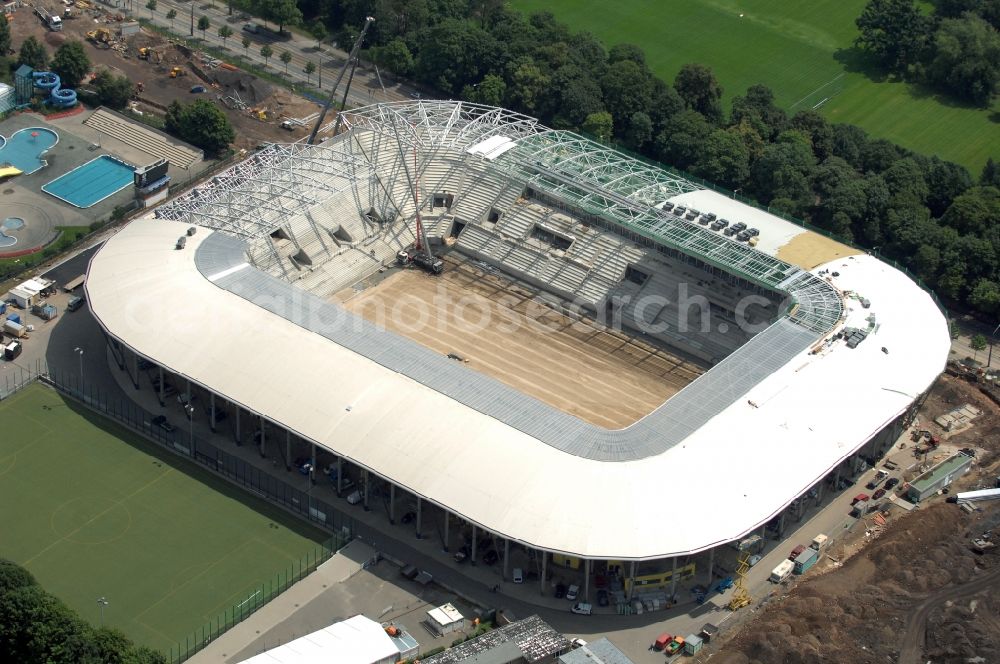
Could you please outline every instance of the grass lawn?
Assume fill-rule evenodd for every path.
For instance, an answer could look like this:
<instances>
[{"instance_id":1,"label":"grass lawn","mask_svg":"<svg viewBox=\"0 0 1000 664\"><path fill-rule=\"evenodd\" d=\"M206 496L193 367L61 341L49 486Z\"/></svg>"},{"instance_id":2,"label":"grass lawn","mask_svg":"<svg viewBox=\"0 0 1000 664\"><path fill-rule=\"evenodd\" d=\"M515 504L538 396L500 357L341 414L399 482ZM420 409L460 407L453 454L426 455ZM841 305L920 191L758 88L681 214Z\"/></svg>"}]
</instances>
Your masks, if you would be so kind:
<instances>
[{"instance_id":1,"label":"grass lawn","mask_svg":"<svg viewBox=\"0 0 1000 664\"><path fill-rule=\"evenodd\" d=\"M95 625L101 620L96 598L105 597L104 623L120 628L135 641L167 652L195 630L249 596L260 584L317 549L328 536L195 466L165 452L116 425L93 415L45 386L33 385L0 404L0 556L26 566L46 588Z\"/></svg>"},{"instance_id":2,"label":"grass lawn","mask_svg":"<svg viewBox=\"0 0 1000 664\"><path fill-rule=\"evenodd\" d=\"M590 31L610 45L629 41L644 48L651 69L670 82L683 64L697 61L711 66L724 87L727 102L753 84L764 83L774 90L778 103L791 112L816 106L832 121L858 124L876 137L884 137L916 151L961 163L977 175L988 157L1000 158L1000 103L988 110L965 107L909 84L893 82L878 82L856 69L857 54L851 48L857 31L854 22L866 0L667 0L653 3L646 0L619 0L611 4L594 0L512 0L512 6L525 11L549 10L574 29Z\"/></svg>"}]
</instances>

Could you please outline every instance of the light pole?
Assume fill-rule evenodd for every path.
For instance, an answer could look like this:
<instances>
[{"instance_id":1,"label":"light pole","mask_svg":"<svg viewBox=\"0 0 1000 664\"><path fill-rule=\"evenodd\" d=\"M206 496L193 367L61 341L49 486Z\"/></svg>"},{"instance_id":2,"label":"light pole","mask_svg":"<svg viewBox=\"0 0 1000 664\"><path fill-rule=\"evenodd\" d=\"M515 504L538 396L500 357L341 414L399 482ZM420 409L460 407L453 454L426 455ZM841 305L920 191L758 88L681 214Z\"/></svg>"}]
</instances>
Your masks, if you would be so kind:
<instances>
[{"instance_id":1,"label":"light pole","mask_svg":"<svg viewBox=\"0 0 1000 664\"><path fill-rule=\"evenodd\" d=\"M103 627L104 625L104 608L110 604L103 596L96 599L100 609L100 626Z\"/></svg>"},{"instance_id":2,"label":"light pole","mask_svg":"<svg viewBox=\"0 0 1000 664\"><path fill-rule=\"evenodd\" d=\"M79 375L80 379L81 397L83 392L83 361L84 349L80 347L75 347L74 350L79 356Z\"/></svg>"},{"instance_id":3,"label":"light pole","mask_svg":"<svg viewBox=\"0 0 1000 664\"><path fill-rule=\"evenodd\" d=\"M1000 330L1000 325L999 323L993 331L990 336L990 342L988 358L987 369L991 368L992 351L998 330Z\"/></svg>"}]
</instances>

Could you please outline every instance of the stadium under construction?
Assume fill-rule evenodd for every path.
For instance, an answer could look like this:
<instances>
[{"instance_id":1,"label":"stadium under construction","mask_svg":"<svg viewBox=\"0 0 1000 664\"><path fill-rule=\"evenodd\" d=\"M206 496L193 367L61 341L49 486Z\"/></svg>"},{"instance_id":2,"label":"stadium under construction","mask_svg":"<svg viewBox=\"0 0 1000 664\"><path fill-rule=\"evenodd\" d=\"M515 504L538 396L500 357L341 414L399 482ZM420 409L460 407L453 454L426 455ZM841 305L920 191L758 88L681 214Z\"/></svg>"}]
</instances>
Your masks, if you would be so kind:
<instances>
[{"instance_id":1,"label":"stadium under construction","mask_svg":"<svg viewBox=\"0 0 1000 664\"><path fill-rule=\"evenodd\" d=\"M532 570L547 594L553 566L579 568L583 597L590 597L595 574L622 578L625 592L674 593L678 580L712 567L714 557L775 531L830 489L839 490L889 449L945 364L950 342L945 319L934 299L901 271L868 254L568 131L552 130L508 110L450 101L415 101L366 107L344 114L344 132L319 144L273 144L122 228L92 258L86 283L88 302L138 389L140 364L158 367L160 397L168 379L202 395L213 425L224 410L231 435L290 467L305 456L311 473L353 504L385 500L388 520L411 523L417 536L434 527L450 554L462 549L474 561L495 550L506 579L514 567Z\"/></svg>"}]
</instances>

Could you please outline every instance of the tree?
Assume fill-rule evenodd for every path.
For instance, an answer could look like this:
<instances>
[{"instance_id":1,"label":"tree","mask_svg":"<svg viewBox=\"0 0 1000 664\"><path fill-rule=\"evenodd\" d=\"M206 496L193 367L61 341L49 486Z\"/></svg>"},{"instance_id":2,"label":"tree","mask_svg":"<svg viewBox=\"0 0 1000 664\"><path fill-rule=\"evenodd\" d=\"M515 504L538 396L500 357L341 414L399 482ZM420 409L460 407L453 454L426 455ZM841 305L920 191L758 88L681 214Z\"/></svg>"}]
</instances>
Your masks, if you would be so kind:
<instances>
[{"instance_id":1,"label":"tree","mask_svg":"<svg viewBox=\"0 0 1000 664\"><path fill-rule=\"evenodd\" d=\"M672 117L666 124L655 140L655 151L659 159L677 168L688 169L697 159L702 145L712 133L713 127L701 114L694 110L684 110Z\"/></svg>"},{"instance_id":2,"label":"tree","mask_svg":"<svg viewBox=\"0 0 1000 664\"><path fill-rule=\"evenodd\" d=\"M320 50L321 42L329 35L325 25L321 20L316 20L311 23L309 27L309 32L316 41L316 49Z\"/></svg>"},{"instance_id":3,"label":"tree","mask_svg":"<svg viewBox=\"0 0 1000 664\"><path fill-rule=\"evenodd\" d=\"M5 16L5 20L0 20L0 57L7 54L11 47L11 35L9 22L7 21Z\"/></svg>"},{"instance_id":4,"label":"tree","mask_svg":"<svg viewBox=\"0 0 1000 664\"><path fill-rule=\"evenodd\" d=\"M279 58L285 66L285 70L286 76L288 73L288 65L292 60L292 56L290 52L286 50L283 50L280 55Z\"/></svg>"},{"instance_id":5,"label":"tree","mask_svg":"<svg viewBox=\"0 0 1000 664\"><path fill-rule=\"evenodd\" d=\"M10 561L4 559L0 559L0 595L1 595L19 588L37 585L37 582L29 571Z\"/></svg>"},{"instance_id":6,"label":"tree","mask_svg":"<svg viewBox=\"0 0 1000 664\"><path fill-rule=\"evenodd\" d=\"M588 115L581 128L584 133L594 136L598 141L605 142L609 141L613 132L613 119L610 113L603 111Z\"/></svg>"},{"instance_id":7,"label":"tree","mask_svg":"<svg viewBox=\"0 0 1000 664\"><path fill-rule=\"evenodd\" d=\"M462 98L471 102L492 106L501 106L505 100L507 87L502 77L494 74L487 74L478 84L465 86L462 93Z\"/></svg>"},{"instance_id":8,"label":"tree","mask_svg":"<svg viewBox=\"0 0 1000 664\"><path fill-rule=\"evenodd\" d=\"M148 0L145 6L150 12L150 16L152 19L153 14L157 8L157 0Z\"/></svg>"},{"instance_id":9,"label":"tree","mask_svg":"<svg viewBox=\"0 0 1000 664\"><path fill-rule=\"evenodd\" d=\"M51 70L60 76L62 87L75 88L83 81L90 68L90 62L87 56L82 43L75 40L65 41L57 50L50 65Z\"/></svg>"},{"instance_id":10,"label":"tree","mask_svg":"<svg viewBox=\"0 0 1000 664\"><path fill-rule=\"evenodd\" d=\"M227 25L222 25L218 31L218 35L223 39L224 47L226 45L228 38L233 35L233 30Z\"/></svg>"},{"instance_id":11,"label":"tree","mask_svg":"<svg viewBox=\"0 0 1000 664\"><path fill-rule=\"evenodd\" d=\"M815 159L807 138L797 133L786 132L779 138L779 142L768 145L751 169L751 183L759 199L763 202L769 203L776 198L781 198L793 203L793 209L789 209L787 205L783 205L784 210L800 216L812 202L813 196L811 181L815 171Z\"/></svg>"},{"instance_id":12,"label":"tree","mask_svg":"<svg viewBox=\"0 0 1000 664\"><path fill-rule=\"evenodd\" d=\"M650 114L654 89L652 83L652 77L644 66L630 59L623 59L610 65L600 82L603 93L604 104L614 117L617 129L620 133L625 130L628 118L635 112Z\"/></svg>"},{"instance_id":13,"label":"tree","mask_svg":"<svg viewBox=\"0 0 1000 664\"><path fill-rule=\"evenodd\" d=\"M976 361L978 357L978 353L987 347L987 340L985 336L981 334L975 334L970 341L970 347L974 352L973 360Z\"/></svg>"},{"instance_id":14,"label":"tree","mask_svg":"<svg viewBox=\"0 0 1000 664\"><path fill-rule=\"evenodd\" d=\"M792 129L796 129L809 135L811 140L814 153L819 160L824 160L833 154L833 128L822 115L810 109L797 112L791 119L789 125Z\"/></svg>"},{"instance_id":15,"label":"tree","mask_svg":"<svg viewBox=\"0 0 1000 664\"><path fill-rule=\"evenodd\" d=\"M959 97L986 108L1000 91L1000 33L982 18L972 14L967 14L959 18L943 20L935 35L934 41L935 53L928 70L929 77L938 85Z\"/></svg>"},{"instance_id":16,"label":"tree","mask_svg":"<svg viewBox=\"0 0 1000 664\"><path fill-rule=\"evenodd\" d=\"M942 160L934 155L927 163L925 178L929 188L927 203L933 216L941 216L952 203L954 199L967 189L973 185L972 175L962 166Z\"/></svg>"},{"instance_id":17,"label":"tree","mask_svg":"<svg viewBox=\"0 0 1000 664\"><path fill-rule=\"evenodd\" d=\"M133 94L134 89L130 80L124 76L114 76L109 71L101 69L94 78L92 84L95 90L99 103L114 109L122 109L126 107Z\"/></svg>"},{"instance_id":18,"label":"tree","mask_svg":"<svg viewBox=\"0 0 1000 664\"><path fill-rule=\"evenodd\" d=\"M252 44L252 40L247 36L243 36L241 43L245 50L245 56L248 57L248 49Z\"/></svg>"},{"instance_id":19,"label":"tree","mask_svg":"<svg viewBox=\"0 0 1000 664\"><path fill-rule=\"evenodd\" d=\"M197 28L202 31L203 35L203 39L205 39L207 29L212 26L208 17L203 15L204 16L200 16L197 22Z\"/></svg>"},{"instance_id":20,"label":"tree","mask_svg":"<svg viewBox=\"0 0 1000 664\"><path fill-rule=\"evenodd\" d=\"M509 64L508 68L507 85L508 97L513 107L535 115L538 111L540 100L545 94L551 83L550 77L543 72L541 67L529 57L523 57Z\"/></svg>"},{"instance_id":21,"label":"tree","mask_svg":"<svg viewBox=\"0 0 1000 664\"><path fill-rule=\"evenodd\" d=\"M303 17L301 12L296 4L295 0L260 0L256 4L257 9L265 20L270 20L279 25L279 33L283 31L284 25L291 24L300 23Z\"/></svg>"},{"instance_id":22,"label":"tree","mask_svg":"<svg viewBox=\"0 0 1000 664\"><path fill-rule=\"evenodd\" d=\"M452 94L482 79L485 74L494 71L494 64L501 49L490 34L473 24L453 19L445 19L425 33L425 38L415 62L414 73L419 80L435 87L447 94Z\"/></svg>"},{"instance_id":23,"label":"tree","mask_svg":"<svg viewBox=\"0 0 1000 664\"><path fill-rule=\"evenodd\" d=\"M178 14L176 10L172 8L166 12L166 17L170 22L173 28L174 21Z\"/></svg>"},{"instance_id":24,"label":"tree","mask_svg":"<svg viewBox=\"0 0 1000 664\"><path fill-rule=\"evenodd\" d=\"M28 66L36 70L45 70L48 65L48 54L44 45L33 36L30 36L25 39L20 48L18 55L18 62Z\"/></svg>"},{"instance_id":25,"label":"tree","mask_svg":"<svg viewBox=\"0 0 1000 664\"><path fill-rule=\"evenodd\" d=\"M730 120L731 124L738 124L744 120L756 129L759 135L769 142L786 127L788 120L786 113L774 104L774 95L770 88L758 84L748 88L746 95L733 98Z\"/></svg>"},{"instance_id":26,"label":"tree","mask_svg":"<svg viewBox=\"0 0 1000 664\"><path fill-rule=\"evenodd\" d=\"M371 58L378 65L400 76L406 76L412 71L414 63L413 57L405 42L401 39L395 39L384 46L372 48Z\"/></svg>"},{"instance_id":27,"label":"tree","mask_svg":"<svg viewBox=\"0 0 1000 664\"><path fill-rule=\"evenodd\" d=\"M941 217L941 223L957 230L961 233L982 236L990 229L1000 228L1000 190L993 187L971 187L956 198Z\"/></svg>"},{"instance_id":28,"label":"tree","mask_svg":"<svg viewBox=\"0 0 1000 664\"><path fill-rule=\"evenodd\" d=\"M709 67L701 64L686 64L681 69L674 80L674 87L687 107L700 113L709 121L716 124L721 123L723 115L721 101L723 90Z\"/></svg>"},{"instance_id":29,"label":"tree","mask_svg":"<svg viewBox=\"0 0 1000 664\"><path fill-rule=\"evenodd\" d=\"M983 278L977 281L970 293L969 298L969 303L978 310L983 313L989 315L995 315L1000 312L1000 285L995 281Z\"/></svg>"},{"instance_id":30,"label":"tree","mask_svg":"<svg viewBox=\"0 0 1000 664\"><path fill-rule=\"evenodd\" d=\"M882 66L895 73L903 73L907 66L916 62L927 40L929 22L921 12L913 0L870 0L856 21L860 34L855 40L855 44L875 57Z\"/></svg>"},{"instance_id":31,"label":"tree","mask_svg":"<svg viewBox=\"0 0 1000 664\"><path fill-rule=\"evenodd\" d=\"M992 186L1000 189L1000 165L991 158L988 158L980 176L979 184L983 186Z\"/></svg>"},{"instance_id":32,"label":"tree","mask_svg":"<svg viewBox=\"0 0 1000 664\"><path fill-rule=\"evenodd\" d=\"M260 50L260 54L265 60L265 66L267 66L269 59L273 54L273 49L268 44L264 44Z\"/></svg>"},{"instance_id":33,"label":"tree","mask_svg":"<svg viewBox=\"0 0 1000 664\"><path fill-rule=\"evenodd\" d=\"M225 150L235 138L235 133L225 113L210 101L201 99L185 106L175 101L168 108L165 118L165 127L166 131L213 154L218 154Z\"/></svg>"},{"instance_id":34,"label":"tree","mask_svg":"<svg viewBox=\"0 0 1000 664\"><path fill-rule=\"evenodd\" d=\"M311 84L311 76L316 70L316 65L311 61L307 61L303 71L307 76L307 84Z\"/></svg>"},{"instance_id":35,"label":"tree","mask_svg":"<svg viewBox=\"0 0 1000 664\"><path fill-rule=\"evenodd\" d=\"M715 129L702 145L691 170L694 174L732 189L742 188L749 177L749 167L750 157L748 148L737 133L731 130Z\"/></svg>"}]
</instances>

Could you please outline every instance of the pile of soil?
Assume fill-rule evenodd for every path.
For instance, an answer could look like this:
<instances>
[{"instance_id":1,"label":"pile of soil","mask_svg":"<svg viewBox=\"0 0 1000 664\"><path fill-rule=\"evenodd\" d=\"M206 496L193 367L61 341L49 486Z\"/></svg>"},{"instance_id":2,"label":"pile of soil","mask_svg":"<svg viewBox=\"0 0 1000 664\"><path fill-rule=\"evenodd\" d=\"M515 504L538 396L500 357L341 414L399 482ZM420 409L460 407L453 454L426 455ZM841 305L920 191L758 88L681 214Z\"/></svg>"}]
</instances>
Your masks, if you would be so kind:
<instances>
[{"instance_id":1,"label":"pile of soil","mask_svg":"<svg viewBox=\"0 0 1000 664\"><path fill-rule=\"evenodd\" d=\"M974 554L968 540L1000 525L1000 506L994 505L987 511L968 516L953 504L940 503L901 518L864 553L849 560L841 569L804 580L789 593L772 597L761 614L748 623L716 659L721 664L803 664L816 662L870 664L896 662L907 642L919 652L924 630L916 622L920 605L931 604L926 615L926 642L920 662L995 662L1000 660L1000 553ZM935 606L935 593L983 578L974 595Z\"/></svg>"},{"instance_id":2,"label":"pile of soil","mask_svg":"<svg viewBox=\"0 0 1000 664\"><path fill-rule=\"evenodd\" d=\"M272 85L245 72L228 70L221 68L217 68L206 71L211 83L217 85L219 93L224 96L238 96L244 103L253 106L269 102L273 92Z\"/></svg>"}]
</instances>

